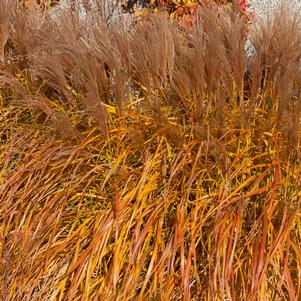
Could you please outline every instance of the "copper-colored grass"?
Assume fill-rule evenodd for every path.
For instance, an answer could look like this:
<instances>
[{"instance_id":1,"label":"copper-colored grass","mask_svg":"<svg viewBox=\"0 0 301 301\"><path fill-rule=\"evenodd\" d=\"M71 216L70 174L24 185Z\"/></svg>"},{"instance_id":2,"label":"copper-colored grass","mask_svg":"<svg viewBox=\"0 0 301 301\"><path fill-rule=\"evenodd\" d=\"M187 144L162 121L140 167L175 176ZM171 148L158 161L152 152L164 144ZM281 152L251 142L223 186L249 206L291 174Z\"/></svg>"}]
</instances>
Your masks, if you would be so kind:
<instances>
[{"instance_id":1,"label":"copper-colored grass","mask_svg":"<svg viewBox=\"0 0 301 301\"><path fill-rule=\"evenodd\" d=\"M108 4L103 10L100 1L83 1L84 6L58 7L47 15L32 11L13 11L5 52L5 65L0 72L0 201L1 299L10 301L73 300L299 300L301 295L301 214L300 117L301 111L300 88L301 22L298 16L285 9L268 22L251 29L250 36L256 52L248 58L243 49L248 32L235 12L216 16L214 10L200 10L201 22L188 29L180 27L163 16L151 15L139 21L122 20ZM0 0L0 7L8 5L8 1Z\"/></svg>"}]
</instances>

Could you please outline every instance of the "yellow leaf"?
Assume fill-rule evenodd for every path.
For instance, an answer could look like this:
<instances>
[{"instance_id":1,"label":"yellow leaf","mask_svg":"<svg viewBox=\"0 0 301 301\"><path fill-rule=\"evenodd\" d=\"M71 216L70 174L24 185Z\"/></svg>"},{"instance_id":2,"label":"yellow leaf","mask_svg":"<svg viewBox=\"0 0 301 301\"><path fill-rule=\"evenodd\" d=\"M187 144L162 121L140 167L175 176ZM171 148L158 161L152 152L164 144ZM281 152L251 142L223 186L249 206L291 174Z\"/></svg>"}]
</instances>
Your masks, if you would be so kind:
<instances>
[{"instance_id":1,"label":"yellow leaf","mask_svg":"<svg viewBox=\"0 0 301 301\"><path fill-rule=\"evenodd\" d=\"M117 112L117 111L116 107L112 106L113 105L104 104L104 105L106 109L109 113L116 114Z\"/></svg>"}]
</instances>

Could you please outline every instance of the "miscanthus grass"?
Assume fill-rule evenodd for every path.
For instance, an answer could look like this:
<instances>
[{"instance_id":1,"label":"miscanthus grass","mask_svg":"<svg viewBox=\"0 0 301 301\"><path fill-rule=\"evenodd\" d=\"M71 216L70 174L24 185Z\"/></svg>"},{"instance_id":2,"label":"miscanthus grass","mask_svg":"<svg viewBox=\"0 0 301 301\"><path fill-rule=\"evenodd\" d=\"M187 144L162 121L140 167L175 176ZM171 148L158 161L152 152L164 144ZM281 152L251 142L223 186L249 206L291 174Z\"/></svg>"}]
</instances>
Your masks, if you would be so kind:
<instances>
[{"instance_id":1,"label":"miscanthus grass","mask_svg":"<svg viewBox=\"0 0 301 301\"><path fill-rule=\"evenodd\" d=\"M301 293L301 220L300 201L301 195L300 140L301 88L300 65L301 47L300 16L284 9L249 33L235 10L217 17L215 9L205 8L199 12L201 22L190 28L180 28L163 16L151 15L130 23L115 17L110 6L98 6L101 1L79 1L83 7L58 8L46 15L33 10L16 9L10 1L0 0L0 26L1 46L4 51L1 73L0 124L0 202L1 296L2 300L235 300L299 300ZM245 56L245 42L250 34L255 50L252 56Z\"/></svg>"}]
</instances>

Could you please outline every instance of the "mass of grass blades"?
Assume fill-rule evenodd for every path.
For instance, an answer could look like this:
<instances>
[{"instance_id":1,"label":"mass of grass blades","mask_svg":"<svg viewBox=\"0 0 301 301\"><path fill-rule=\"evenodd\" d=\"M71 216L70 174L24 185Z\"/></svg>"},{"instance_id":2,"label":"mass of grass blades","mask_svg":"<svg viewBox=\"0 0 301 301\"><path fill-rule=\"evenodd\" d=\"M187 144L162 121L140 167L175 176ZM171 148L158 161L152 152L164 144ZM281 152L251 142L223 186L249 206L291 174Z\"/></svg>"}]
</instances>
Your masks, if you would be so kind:
<instances>
[{"instance_id":1,"label":"mass of grass blades","mask_svg":"<svg viewBox=\"0 0 301 301\"><path fill-rule=\"evenodd\" d=\"M301 83L300 63L301 55L301 16L284 8L263 24L254 24L248 29L236 10L217 14L217 10L211 7L200 8L200 21L188 29L159 14L146 16L138 20L118 15L113 1L79 1L70 6L59 6L47 13L16 7L14 1L0 0L0 52L1 56L0 85L0 271L1 299L6 301L95 300L117 301L138 300L209 300L299 300L301 293L301 165L300 161ZM246 55L245 46L248 35L254 48L251 56Z\"/></svg>"}]
</instances>

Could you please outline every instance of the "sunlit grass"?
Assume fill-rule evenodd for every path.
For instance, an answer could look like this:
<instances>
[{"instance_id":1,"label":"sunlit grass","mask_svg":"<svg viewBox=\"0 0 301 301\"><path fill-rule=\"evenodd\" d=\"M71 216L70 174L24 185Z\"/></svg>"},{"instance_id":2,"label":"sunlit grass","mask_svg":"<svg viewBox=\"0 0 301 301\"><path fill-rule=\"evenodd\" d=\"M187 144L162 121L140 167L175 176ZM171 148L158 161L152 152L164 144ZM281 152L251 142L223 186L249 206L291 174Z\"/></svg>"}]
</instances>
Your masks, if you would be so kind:
<instances>
[{"instance_id":1,"label":"sunlit grass","mask_svg":"<svg viewBox=\"0 0 301 301\"><path fill-rule=\"evenodd\" d=\"M294 67L285 65L277 56L285 61L280 50L272 47L267 53L261 52L241 64L232 60L246 59L239 29L226 25L227 17L219 23L221 32L208 17L206 39L200 41L200 28L180 30L168 21L154 16L133 28L131 34L125 34L123 25L104 28L87 20L77 24L76 11L68 16L63 14L59 22L71 31L64 41L65 31L52 33L57 25L48 20L43 30L23 21L40 43L31 53L28 47L24 54L25 61L18 61L17 50L10 46L9 61L1 73L0 157L1 245L1 292L3 300L248 300L299 300L301 283L300 144L300 106L299 91L301 82ZM285 53L291 62L298 58L300 48L294 53ZM242 69L243 82L250 81L248 88L238 86ZM231 42L226 39L230 28L237 39ZM225 52L227 47L241 56L235 58ZM86 41L72 40L73 30ZM251 73L245 73L245 63L253 64ZM30 45L24 24L24 44ZM266 72L263 78L256 78L257 70ZM285 79L292 80L294 86L291 92L289 82L285 85ZM17 32L12 32L11 41L17 41ZM270 60L267 65L260 61L264 56ZM275 70L285 70L281 77ZM78 27L69 28L73 21ZM297 45L298 38L290 36Z\"/></svg>"}]
</instances>

